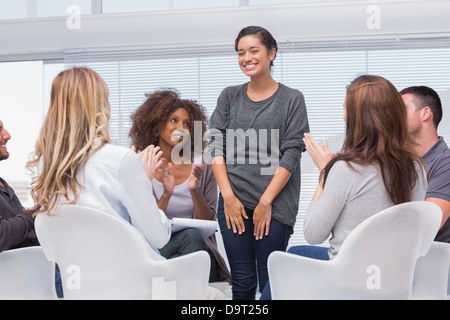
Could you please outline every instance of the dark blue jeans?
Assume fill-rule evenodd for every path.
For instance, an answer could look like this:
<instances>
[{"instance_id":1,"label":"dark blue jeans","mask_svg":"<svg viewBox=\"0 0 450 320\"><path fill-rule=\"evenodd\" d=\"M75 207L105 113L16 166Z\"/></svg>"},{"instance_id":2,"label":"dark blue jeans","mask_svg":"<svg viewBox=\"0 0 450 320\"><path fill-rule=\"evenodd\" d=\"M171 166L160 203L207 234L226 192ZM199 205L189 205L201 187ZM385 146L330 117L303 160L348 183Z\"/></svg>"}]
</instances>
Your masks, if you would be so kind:
<instances>
[{"instance_id":1,"label":"dark blue jeans","mask_svg":"<svg viewBox=\"0 0 450 320\"><path fill-rule=\"evenodd\" d=\"M181 256L198 251L207 249L205 242L199 231L195 229L189 228L172 234L169 241L163 248L159 249L160 254L167 259L169 259Z\"/></svg>"},{"instance_id":2,"label":"dark blue jeans","mask_svg":"<svg viewBox=\"0 0 450 320\"><path fill-rule=\"evenodd\" d=\"M285 251L287 247L290 237L293 232L292 228L273 219L270 224L269 235L260 240L256 240L253 234L254 230L253 219L253 210L246 209L248 220L244 218L245 228L245 232L240 235L227 227L224 209L223 197L219 194L218 213L218 220L222 235L227 256L230 266L231 271L233 300L254 300L258 284L261 291L268 280L267 261L269 255L274 251Z\"/></svg>"}]
</instances>

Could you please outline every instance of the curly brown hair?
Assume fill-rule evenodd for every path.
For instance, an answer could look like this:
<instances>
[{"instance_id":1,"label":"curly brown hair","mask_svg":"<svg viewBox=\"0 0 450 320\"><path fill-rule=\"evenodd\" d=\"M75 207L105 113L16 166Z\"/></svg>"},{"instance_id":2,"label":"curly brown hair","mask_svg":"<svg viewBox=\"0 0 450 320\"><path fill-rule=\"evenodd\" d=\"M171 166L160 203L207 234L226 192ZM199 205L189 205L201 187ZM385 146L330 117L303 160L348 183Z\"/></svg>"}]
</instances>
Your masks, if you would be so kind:
<instances>
[{"instance_id":1,"label":"curly brown hair","mask_svg":"<svg viewBox=\"0 0 450 320\"><path fill-rule=\"evenodd\" d=\"M169 116L179 108L184 108L190 116L191 151L194 151L194 122L198 121L202 122L202 150L205 147L203 138L207 125L207 118L205 109L194 100L184 99L180 99L179 94L173 89L166 90L158 90L150 94L146 94L147 99L131 116L132 126L129 133L132 143L138 151L143 151L148 145L158 145L159 135L162 129L168 120Z\"/></svg>"}]
</instances>

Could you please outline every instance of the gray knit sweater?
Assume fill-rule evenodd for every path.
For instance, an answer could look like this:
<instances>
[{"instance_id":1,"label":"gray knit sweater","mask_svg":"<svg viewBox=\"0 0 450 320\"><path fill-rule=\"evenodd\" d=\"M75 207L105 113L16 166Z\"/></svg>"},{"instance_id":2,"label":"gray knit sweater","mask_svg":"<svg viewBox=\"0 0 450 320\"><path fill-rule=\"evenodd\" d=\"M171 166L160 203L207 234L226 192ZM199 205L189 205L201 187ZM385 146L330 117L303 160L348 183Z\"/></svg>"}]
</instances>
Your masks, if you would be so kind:
<instances>
[{"instance_id":1,"label":"gray knit sweater","mask_svg":"<svg viewBox=\"0 0 450 320\"><path fill-rule=\"evenodd\" d=\"M331 260L335 257L348 234L360 223L374 214L394 205L384 185L380 170L377 165L362 165L351 162L352 169L345 161L339 161L334 164L329 173L323 192L318 201L312 201L306 213L304 225L304 235L308 243L315 245L321 244L331 236L329 243L330 247L328 252ZM423 201L427 187L426 172L417 162L417 170L419 178L412 192L412 201Z\"/></svg>"},{"instance_id":2,"label":"gray knit sweater","mask_svg":"<svg viewBox=\"0 0 450 320\"><path fill-rule=\"evenodd\" d=\"M292 173L291 178L273 202L272 207L272 217L282 223L294 227L298 210L300 187L300 162L302 154L305 150L303 139L304 133L309 131L308 117L303 94L280 83L277 92L269 98L259 102L251 101L247 94L247 84L225 88L218 99L217 106L210 120L210 131L211 135L208 148L211 157L222 156L226 158L228 176L233 192L246 208L254 209L270 182L278 166L284 167Z\"/></svg>"}]
</instances>

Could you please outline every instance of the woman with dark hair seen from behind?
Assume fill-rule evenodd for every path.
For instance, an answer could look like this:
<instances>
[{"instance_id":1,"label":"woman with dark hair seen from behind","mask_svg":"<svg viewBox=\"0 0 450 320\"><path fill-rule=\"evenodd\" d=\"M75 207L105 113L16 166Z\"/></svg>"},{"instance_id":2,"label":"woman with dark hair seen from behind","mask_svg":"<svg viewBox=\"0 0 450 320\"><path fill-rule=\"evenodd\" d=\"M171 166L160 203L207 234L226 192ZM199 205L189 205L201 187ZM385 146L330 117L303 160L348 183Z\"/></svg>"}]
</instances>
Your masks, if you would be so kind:
<instances>
[{"instance_id":1,"label":"woman with dark hair seen from behind","mask_svg":"<svg viewBox=\"0 0 450 320\"><path fill-rule=\"evenodd\" d=\"M250 26L241 30L235 41L235 49L238 55L238 63L243 73L250 78L249 83L225 88L219 96L216 108L210 119L210 132L216 132L218 137L211 137L208 146L208 153L220 191L218 210L218 218L231 270L233 299L240 300L254 300L257 286L261 290L268 280L267 261L269 254L276 250L286 250L297 216L300 191L300 160L305 149L302 139L304 133L309 131L308 119L303 93L275 81L272 77L271 71L278 49L276 41L266 29L256 26ZM243 132L251 138L239 136ZM227 140L231 131L235 134Z\"/></svg>"},{"instance_id":2,"label":"woman with dark hair seen from behind","mask_svg":"<svg viewBox=\"0 0 450 320\"><path fill-rule=\"evenodd\" d=\"M335 258L345 238L360 223L371 216L391 206L410 201L423 201L426 190L426 175L421 159L414 150L412 141L408 133L406 111L401 96L395 87L387 79L377 76L366 75L356 78L348 87L344 105L345 109L346 134L341 152L335 155L331 153L325 140L322 146L316 142L309 133L304 138L308 152L321 173L318 186L305 216L304 229L305 240L312 245L318 245L330 238L328 248L315 246L296 246L289 249L290 253L321 260L329 260ZM270 284L264 290L261 299L270 299Z\"/></svg>"},{"instance_id":3,"label":"woman with dark hair seen from behind","mask_svg":"<svg viewBox=\"0 0 450 320\"><path fill-rule=\"evenodd\" d=\"M158 146L163 153L164 166L156 171L152 182L154 193L160 209L164 211L168 218L181 218L211 220L216 220L216 214L218 190L216 182L210 166L203 163L193 163L195 152L199 151L203 152L203 135L206 130L207 120L203 107L193 100L180 99L178 93L172 90L160 90L148 95L146 100L131 117L132 127L129 134L137 151L145 150L149 145ZM168 244L158 251L167 259L201 250L206 250L211 258L210 282L225 281L230 281L230 276L224 260L218 252L215 234L204 240L197 229L189 228L172 234ZM201 150L195 150L194 145L197 140L202 142ZM202 137L195 137L196 133Z\"/></svg>"}]
</instances>

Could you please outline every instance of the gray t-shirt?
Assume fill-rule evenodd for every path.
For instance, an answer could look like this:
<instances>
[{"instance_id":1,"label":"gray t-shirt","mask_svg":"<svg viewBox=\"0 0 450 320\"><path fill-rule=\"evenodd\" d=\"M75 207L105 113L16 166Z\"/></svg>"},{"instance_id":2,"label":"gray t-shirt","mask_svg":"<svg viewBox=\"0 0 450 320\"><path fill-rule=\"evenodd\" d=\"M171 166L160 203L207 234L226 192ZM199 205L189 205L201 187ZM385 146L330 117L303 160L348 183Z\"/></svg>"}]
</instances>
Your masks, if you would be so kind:
<instances>
[{"instance_id":1,"label":"gray t-shirt","mask_svg":"<svg viewBox=\"0 0 450 320\"><path fill-rule=\"evenodd\" d=\"M422 157L426 165L428 184L428 188L425 198L439 198L450 202L450 150L442 137L440 137L437 143ZM435 241L450 243L450 219L447 219L446 223L442 227L437 234Z\"/></svg>"},{"instance_id":2,"label":"gray t-shirt","mask_svg":"<svg viewBox=\"0 0 450 320\"><path fill-rule=\"evenodd\" d=\"M235 195L247 209L254 209L259 202L260 198L271 181L276 170L280 166L285 168L293 174L283 189L272 203L272 217L282 223L293 227L296 221L300 190L300 160L305 148L303 141L304 133L309 131L308 117L303 94L299 91L280 84L278 90L268 99L256 103L247 96L247 84L225 88L218 99L217 106L210 120L210 140L207 148L210 158L223 155L226 159L226 166L230 183Z\"/></svg>"},{"instance_id":3,"label":"gray t-shirt","mask_svg":"<svg viewBox=\"0 0 450 320\"><path fill-rule=\"evenodd\" d=\"M329 256L332 260L337 254L344 240L355 227L371 216L385 209L394 205L385 187L379 166L375 165L362 165L351 162L352 169L345 161L338 161L331 168L321 197L316 201L312 201L306 213L304 225L304 235L308 243L315 245L321 244L329 238ZM425 169L417 162L417 169L419 180L415 185L412 195L412 201L423 201L427 186Z\"/></svg>"}]
</instances>

